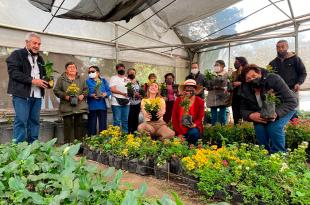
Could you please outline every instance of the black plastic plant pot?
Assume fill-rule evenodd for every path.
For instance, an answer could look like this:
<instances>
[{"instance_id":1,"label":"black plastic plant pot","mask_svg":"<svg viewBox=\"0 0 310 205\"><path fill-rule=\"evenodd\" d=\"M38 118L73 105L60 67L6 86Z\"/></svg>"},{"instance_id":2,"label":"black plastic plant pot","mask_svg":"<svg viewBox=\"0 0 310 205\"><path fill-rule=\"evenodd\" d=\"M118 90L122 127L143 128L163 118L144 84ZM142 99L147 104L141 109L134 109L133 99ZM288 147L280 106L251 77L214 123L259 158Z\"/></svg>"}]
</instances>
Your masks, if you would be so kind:
<instances>
[{"instance_id":1,"label":"black plastic plant pot","mask_svg":"<svg viewBox=\"0 0 310 205\"><path fill-rule=\"evenodd\" d=\"M104 165L108 165L109 163L109 159L107 154L105 153L100 153L98 156L98 162L104 164Z\"/></svg>"},{"instance_id":2,"label":"black plastic plant pot","mask_svg":"<svg viewBox=\"0 0 310 205\"><path fill-rule=\"evenodd\" d=\"M49 83L47 85L49 89L53 88L54 86L54 77L53 76L49 77L46 76L42 79L47 82Z\"/></svg>"},{"instance_id":3,"label":"black plastic plant pot","mask_svg":"<svg viewBox=\"0 0 310 205\"><path fill-rule=\"evenodd\" d=\"M207 90L213 90L214 88L214 81L213 80L209 80L206 82L206 86Z\"/></svg>"},{"instance_id":4,"label":"black plastic plant pot","mask_svg":"<svg viewBox=\"0 0 310 205\"><path fill-rule=\"evenodd\" d=\"M94 161L98 161L99 151L95 150L93 150L92 153L92 160Z\"/></svg>"},{"instance_id":5,"label":"black plastic plant pot","mask_svg":"<svg viewBox=\"0 0 310 205\"><path fill-rule=\"evenodd\" d=\"M102 90L101 92L100 88L99 88L95 90L96 97L97 97L101 98L102 96Z\"/></svg>"},{"instance_id":6,"label":"black plastic plant pot","mask_svg":"<svg viewBox=\"0 0 310 205\"><path fill-rule=\"evenodd\" d=\"M192 116L190 115L186 115L188 114L182 116L182 125L186 127L191 127L193 123L192 120Z\"/></svg>"},{"instance_id":7,"label":"black plastic plant pot","mask_svg":"<svg viewBox=\"0 0 310 205\"><path fill-rule=\"evenodd\" d=\"M182 171L183 175L182 173L183 177L183 180L182 180L184 184L185 184L191 189L197 191L198 189L198 183L199 181L194 177L190 175L189 175L184 171Z\"/></svg>"},{"instance_id":8,"label":"black plastic plant pot","mask_svg":"<svg viewBox=\"0 0 310 205\"><path fill-rule=\"evenodd\" d=\"M129 98L133 98L134 96L134 90L130 89L127 89L127 94Z\"/></svg>"},{"instance_id":9,"label":"black plastic plant pot","mask_svg":"<svg viewBox=\"0 0 310 205\"><path fill-rule=\"evenodd\" d=\"M151 121L158 121L159 119L157 116L157 112L152 112L150 113L152 117L151 116Z\"/></svg>"},{"instance_id":10,"label":"black plastic plant pot","mask_svg":"<svg viewBox=\"0 0 310 205\"><path fill-rule=\"evenodd\" d=\"M224 191L220 190L216 190L212 198L215 200L220 201L224 201L226 199L226 195L227 195Z\"/></svg>"},{"instance_id":11,"label":"black plastic plant pot","mask_svg":"<svg viewBox=\"0 0 310 205\"><path fill-rule=\"evenodd\" d=\"M129 159L127 158L122 158L122 170L128 170L129 163Z\"/></svg>"},{"instance_id":12,"label":"black plastic plant pot","mask_svg":"<svg viewBox=\"0 0 310 205\"><path fill-rule=\"evenodd\" d=\"M114 167L117 169L121 169L122 167L122 158L119 156L115 156L114 159Z\"/></svg>"},{"instance_id":13,"label":"black plastic plant pot","mask_svg":"<svg viewBox=\"0 0 310 205\"><path fill-rule=\"evenodd\" d=\"M182 174L182 170L181 161L177 158L172 158L170 161L170 172L174 174L178 175Z\"/></svg>"},{"instance_id":14,"label":"black plastic plant pot","mask_svg":"<svg viewBox=\"0 0 310 205\"><path fill-rule=\"evenodd\" d=\"M113 154L109 154L108 157L108 161L109 161L108 165L112 167L113 165L114 167L114 160L115 158Z\"/></svg>"},{"instance_id":15,"label":"black plastic plant pot","mask_svg":"<svg viewBox=\"0 0 310 205\"><path fill-rule=\"evenodd\" d=\"M162 91L161 89L161 96L163 97L167 97L167 93L168 93L167 89L163 89Z\"/></svg>"},{"instance_id":16,"label":"black plastic plant pot","mask_svg":"<svg viewBox=\"0 0 310 205\"><path fill-rule=\"evenodd\" d=\"M77 106L78 104L78 97L76 96L70 96L70 105L73 106Z\"/></svg>"},{"instance_id":17,"label":"black plastic plant pot","mask_svg":"<svg viewBox=\"0 0 310 205\"><path fill-rule=\"evenodd\" d=\"M263 101L260 115L262 119L263 118L268 119L273 119L275 115L275 102L269 102Z\"/></svg>"},{"instance_id":18,"label":"black plastic plant pot","mask_svg":"<svg viewBox=\"0 0 310 205\"><path fill-rule=\"evenodd\" d=\"M136 173L138 161L139 160L135 158L130 160L129 159L128 167L128 171L131 173Z\"/></svg>"},{"instance_id":19,"label":"black plastic plant pot","mask_svg":"<svg viewBox=\"0 0 310 205\"><path fill-rule=\"evenodd\" d=\"M138 160L137 169L136 168L136 173L143 176L150 175L149 159L145 159L141 160Z\"/></svg>"},{"instance_id":20,"label":"black plastic plant pot","mask_svg":"<svg viewBox=\"0 0 310 205\"><path fill-rule=\"evenodd\" d=\"M162 165L155 165L154 170L155 174L154 172L156 178L158 179L162 179L163 180L168 178L168 164L167 162Z\"/></svg>"}]
</instances>

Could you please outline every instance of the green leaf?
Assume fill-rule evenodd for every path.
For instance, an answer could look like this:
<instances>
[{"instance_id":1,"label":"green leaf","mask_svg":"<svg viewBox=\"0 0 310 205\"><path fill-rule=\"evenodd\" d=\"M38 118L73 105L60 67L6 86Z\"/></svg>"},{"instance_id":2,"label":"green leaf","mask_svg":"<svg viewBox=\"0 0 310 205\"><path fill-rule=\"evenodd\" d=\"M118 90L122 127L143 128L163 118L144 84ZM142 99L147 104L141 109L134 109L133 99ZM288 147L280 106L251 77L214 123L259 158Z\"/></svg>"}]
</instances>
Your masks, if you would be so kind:
<instances>
[{"instance_id":1,"label":"green leaf","mask_svg":"<svg viewBox=\"0 0 310 205\"><path fill-rule=\"evenodd\" d=\"M172 194L176 203L176 205L184 205L180 198L179 197L176 192L172 192Z\"/></svg>"},{"instance_id":2,"label":"green leaf","mask_svg":"<svg viewBox=\"0 0 310 205\"><path fill-rule=\"evenodd\" d=\"M80 148L81 143L80 143L70 146L70 148L68 152L68 155L73 157L74 156L77 154Z\"/></svg>"},{"instance_id":3,"label":"green leaf","mask_svg":"<svg viewBox=\"0 0 310 205\"><path fill-rule=\"evenodd\" d=\"M103 175L105 176L103 177L109 177L113 176L113 175L115 172L115 168L113 167L109 167L108 169L104 171Z\"/></svg>"},{"instance_id":4,"label":"green leaf","mask_svg":"<svg viewBox=\"0 0 310 205\"><path fill-rule=\"evenodd\" d=\"M38 204L45 204L44 202L44 198L42 196L35 192L29 192L28 190L28 195L32 198L33 202L33 203Z\"/></svg>"},{"instance_id":5,"label":"green leaf","mask_svg":"<svg viewBox=\"0 0 310 205\"><path fill-rule=\"evenodd\" d=\"M138 205L138 199L137 201L138 195L136 190L134 191L127 191L125 196L123 200L121 205Z\"/></svg>"},{"instance_id":6,"label":"green leaf","mask_svg":"<svg viewBox=\"0 0 310 205\"><path fill-rule=\"evenodd\" d=\"M143 195L146 193L147 189L147 184L146 183L142 183L139 189L140 194Z\"/></svg>"},{"instance_id":7,"label":"green leaf","mask_svg":"<svg viewBox=\"0 0 310 205\"><path fill-rule=\"evenodd\" d=\"M5 187L1 181L0 182L0 192L4 191L5 189Z\"/></svg>"},{"instance_id":8,"label":"green leaf","mask_svg":"<svg viewBox=\"0 0 310 205\"><path fill-rule=\"evenodd\" d=\"M31 152L32 147L30 146L32 145L30 145L25 148L27 149L25 149L18 155L17 159L22 160L23 160L27 159Z\"/></svg>"},{"instance_id":9,"label":"green leaf","mask_svg":"<svg viewBox=\"0 0 310 205\"><path fill-rule=\"evenodd\" d=\"M15 177L17 178L10 178L9 181L9 186L12 190L17 191L24 189L25 189L25 183L24 185L19 177Z\"/></svg>"}]
</instances>

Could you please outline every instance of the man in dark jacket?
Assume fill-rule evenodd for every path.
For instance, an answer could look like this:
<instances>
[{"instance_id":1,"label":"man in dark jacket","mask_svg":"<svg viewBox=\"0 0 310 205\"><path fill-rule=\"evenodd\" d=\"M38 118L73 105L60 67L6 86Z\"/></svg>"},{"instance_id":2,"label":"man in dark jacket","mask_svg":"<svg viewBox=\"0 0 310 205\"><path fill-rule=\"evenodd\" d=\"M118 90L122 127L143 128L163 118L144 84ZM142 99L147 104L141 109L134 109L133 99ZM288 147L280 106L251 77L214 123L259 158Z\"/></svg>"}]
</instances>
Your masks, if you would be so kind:
<instances>
[{"instance_id":1,"label":"man in dark jacket","mask_svg":"<svg viewBox=\"0 0 310 205\"><path fill-rule=\"evenodd\" d=\"M276 46L277 52L277 56L274 60L269 63L272 67L272 70L276 73L281 76L291 90L297 92L300 90L300 86L305 80L307 75L305 67L302 61L296 54L292 52L288 52L288 42L285 40L282 40L278 41Z\"/></svg>"},{"instance_id":2,"label":"man in dark jacket","mask_svg":"<svg viewBox=\"0 0 310 205\"><path fill-rule=\"evenodd\" d=\"M25 48L14 51L6 60L8 68L9 79L8 88L8 94L12 95L15 114L13 134L13 141L16 143L27 141L29 144L38 139L40 124L40 114L42 97L44 96L44 88L47 88L48 83L42 79L45 74L44 63L43 59L39 54L41 40L38 34L32 32L26 35L26 44Z\"/></svg>"},{"instance_id":3,"label":"man in dark jacket","mask_svg":"<svg viewBox=\"0 0 310 205\"><path fill-rule=\"evenodd\" d=\"M205 87L206 87L206 79L204 74L200 73L198 63L192 63L191 66L191 72L186 78L186 80L190 79L194 79L196 81L197 85L199 85ZM204 98L204 90L202 90L200 94L198 96L202 98L203 100Z\"/></svg>"},{"instance_id":4,"label":"man in dark jacket","mask_svg":"<svg viewBox=\"0 0 310 205\"><path fill-rule=\"evenodd\" d=\"M283 80L279 75L272 73L268 73L257 66L252 64L242 70L242 76L245 76L245 82L241 86L241 111L242 115L245 120L254 122L254 125L256 136L260 145L264 145L266 149L272 153L282 151L280 152L285 152L285 136L284 127L295 113L295 109L297 106L297 99L295 93L291 91ZM268 119L261 117L261 109L264 103L266 103L266 93L272 91L280 102L275 108L275 112L273 117Z\"/></svg>"}]
</instances>

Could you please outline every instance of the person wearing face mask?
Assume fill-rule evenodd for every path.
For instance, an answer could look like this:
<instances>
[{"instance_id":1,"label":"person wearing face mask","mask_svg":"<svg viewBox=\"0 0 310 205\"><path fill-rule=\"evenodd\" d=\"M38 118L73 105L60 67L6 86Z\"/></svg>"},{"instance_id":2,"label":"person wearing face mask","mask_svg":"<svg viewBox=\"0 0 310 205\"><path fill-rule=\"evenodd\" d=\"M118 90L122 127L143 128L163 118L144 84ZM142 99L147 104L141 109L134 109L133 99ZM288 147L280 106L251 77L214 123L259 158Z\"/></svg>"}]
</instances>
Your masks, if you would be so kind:
<instances>
[{"instance_id":1,"label":"person wearing face mask","mask_svg":"<svg viewBox=\"0 0 310 205\"><path fill-rule=\"evenodd\" d=\"M186 81L188 79L192 79L196 81L197 85L199 85L203 87L206 87L206 79L204 74L200 73L198 63L195 62L191 64L191 73L186 77ZM204 90L202 90L201 93L198 94L198 96L202 98L203 100L205 96L204 94Z\"/></svg>"},{"instance_id":2,"label":"person wearing face mask","mask_svg":"<svg viewBox=\"0 0 310 205\"><path fill-rule=\"evenodd\" d=\"M88 78L86 82L88 89L88 93L87 100L89 112L88 117L88 136L92 136L97 134L97 121L99 121L99 133L103 130L107 130L107 106L105 98L108 98L111 94L108 82L102 77L100 75L100 70L98 66L92 66L88 68Z\"/></svg>"},{"instance_id":3,"label":"person wearing face mask","mask_svg":"<svg viewBox=\"0 0 310 205\"><path fill-rule=\"evenodd\" d=\"M297 106L297 99L295 94L289 88L282 78L278 75L273 73L269 73L265 70L259 68L256 64L251 64L242 70L242 75L244 78L245 83L241 84L241 112L244 120L254 122L255 133L258 140L259 144L264 146L270 153L281 152L286 152L285 145L285 135L284 128L296 111L294 110ZM262 105L266 98L266 93L271 90L272 90L280 101L280 103L276 105L274 118L270 119L262 118L260 114Z\"/></svg>"},{"instance_id":4,"label":"person wearing face mask","mask_svg":"<svg viewBox=\"0 0 310 205\"><path fill-rule=\"evenodd\" d=\"M132 134L136 131L139 123L139 117L141 102L142 96L141 98L140 91L140 85L138 79L137 81L135 77L136 75L136 70L133 68L129 68L127 71L127 76L129 80L132 84L132 86L134 90L134 94L133 96L129 98L130 102L129 117L127 118L131 120L128 120L128 132Z\"/></svg>"},{"instance_id":5,"label":"person wearing face mask","mask_svg":"<svg viewBox=\"0 0 310 205\"><path fill-rule=\"evenodd\" d=\"M224 125L227 123L227 116L226 111L228 106L229 108L230 104L230 94L227 90L227 82L228 76L227 72L224 71L225 64L223 60L218 60L215 62L214 69L215 76L213 80L215 82L213 87L208 89L207 103L207 107L212 109L211 110L211 124L214 125L217 123Z\"/></svg>"},{"instance_id":6,"label":"person wearing face mask","mask_svg":"<svg viewBox=\"0 0 310 205\"><path fill-rule=\"evenodd\" d=\"M9 77L9 80L7 93L12 95L12 100L15 112L15 116L13 128L13 142L17 143L25 141L31 143L38 139L40 126L40 114L42 99L44 96L44 89L47 88L48 83L42 79L46 73L44 66L44 60L39 54L41 43L41 39L38 34L31 32L26 35L25 44L26 42L25 48L16 50L6 59Z\"/></svg>"},{"instance_id":7,"label":"person wearing face mask","mask_svg":"<svg viewBox=\"0 0 310 205\"><path fill-rule=\"evenodd\" d=\"M289 88L295 92L298 92L300 89L300 87L304 82L306 78L307 74L305 67L301 59L296 54L292 52L288 52L288 42L285 40L281 40L277 42L276 47L277 53L277 57L268 64L272 66L272 70L276 73L281 76L288 86Z\"/></svg>"},{"instance_id":8,"label":"person wearing face mask","mask_svg":"<svg viewBox=\"0 0 310 205\"><path fill-rule=\"evenodd\" d=\"M246 58L244 57L236 57L235 59L234 66L236 70L232 73L233 90L232 93L232 108L234 123L235 125L239 123L242 118L240 108L240 87L242 83L242 79L241 74L242 70L248 65L248 62Z\"/></svg>"},{"instance_id":9,"label":"person wearing face mask","mask_svg":"<svg viewBox=\"0 0 310 205\"><path fill-rule=\"evenodd\" d=\"M164 116L163 117L164 121L167 123L169 123L171 120L173 106L177 95L178 90L177 89L177 85L174 84L175 77L173 73L168 73L163 77L165 77L165 81L167 88L167 97L165 98L166 106L166 111Z\"/></svg>"},{"instance_id":10,"label":"person wearing face mask","mask_svg":"<svg viewBox=\"0 0 310 205\"><path fill-rule=\"evenodd\" d=\"M128 133L128 126L129 104L129 99L127 93L127 89L126 84L131 81L125 76L125 68L124 64L120 64L122 63L116 65L116 67L117 75L112 76L110 80L110 89L112 93L112 103L113 121L113 125L121 127L124 133Z\"/></svg>"},{"instance_id":11,"label":"person wearing face mask","mask_svg":"<svg viewBox=\"0 0 310 205\"><path fill-rule=\"evenodd\" d=\"M172 118L172 124L177 136L182 140L186 139L189 144L197 145L198 140L199 136L203 133L203 125L202 123L204 115L204 101L200 97L196 97L196 94L200 93L203 88L202 86L197 85L195 80L189 79L179 86L179 91L180 89L181 96L177 98L175 102L173 107ZM182 120L182 116L185 114L192 116L192 121L191 125L183 125ZM184 107L181 106L182 101L186 98L190 99L189 100L189 109L187 113L185 113Z\"/></svg>"},{"instance_id":12,"label":"person wearing face mask","mask_svg":"<svg viewBox=\"0 0 310 205\"><path fill-rule=\"evenodd\" d=\"M54 93L60 100L59 107L59 111L63 119L64 123L64 139L65 143L72 143L76 139L81 141L86 134L86 130L84 128L84 124L83 115L88 113L88 106L86 102L87 92L87 88L86 81L78 73L76 65L72 62L68 62L65 66L65 71L57 80L56 84L54 88ZM76 85L79 89L77 94L78 100L77 106L70 103L72 96L69 96L67 92L68 87L73 84L77 84Z\"/></svg>"}]
</instances>

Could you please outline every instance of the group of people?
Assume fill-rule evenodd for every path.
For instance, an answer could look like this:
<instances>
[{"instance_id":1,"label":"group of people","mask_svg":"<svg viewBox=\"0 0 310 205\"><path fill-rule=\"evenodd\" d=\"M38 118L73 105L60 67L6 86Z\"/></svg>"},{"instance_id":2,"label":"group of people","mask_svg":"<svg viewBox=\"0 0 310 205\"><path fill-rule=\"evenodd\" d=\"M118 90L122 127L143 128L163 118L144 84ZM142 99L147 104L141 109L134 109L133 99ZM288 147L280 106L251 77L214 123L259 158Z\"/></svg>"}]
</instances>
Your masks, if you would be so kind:
<instances>
[{"instance_id":1,"label":"group of people","mask_svg":"<svg viewBox=\"0 0 310 205\"><path fill-rule=\"evenodd\" d=\"M225 70L225 63L222 59L216 61L212 71L207 75L200 73L198 63L191 63L191 72L180 85L175 84L175 77L173 73L168 73L164 76L165 80L164 85L165 93L162 92L163 86L157 82L157 77L153 72L149 75L147 83L141 84L136 78L136 71L133 67L126 70L124 64L117 64L115 68L117 74L111 77L109 82L101 76L99 67L91 65L88 69L88 76L86 80L80 76L74 62L68 62L65 66L65 71L58 79L53 91L60 100L59 109L64 121L64 134L66 144L76 139L82 139L82 124L84 114L88 114L88 135L94 135L107 128L107 109L111 106L113 114L113 125L120 126L124 133L145 132L158 139L163 140L177 136L191 144L196 145L203 131L203 122L206 105L211 111L211 124L227 124L227 107L232 106L234 123L238 124L242 119L254 122L255 132L260 145L264 145L270 152L285 151L285 141L284 126L295 114L298 103L296 94L299 90L307 75L305 67L300 58L293 53L288 52L288 44L284 39L277 43L277 56L271 63L273 73L261 68L254 64L248 64L246 57L236 57L234 64L235 70L230 76ZM46 75L43 58L39 54L41 40L37 33L29 33L26 38L26 44L25 48L14 51L7 59L9 78L8 93L13 96L13 104L16 114L14 122L13 140L17 143L25 140L31 143L38 138L41 100L44 95L44 89L48 88L48 82L42 79ZM276 105L274 116L268 118L263 118L260 112L266 99L266 92L274 92L280 103ZM143 115L143 122L139 124L139 115L141 111ZM74 91L75 95L69 94ZM204 96L207 90L207 97Z\"/></svg>"}]
</instances>

